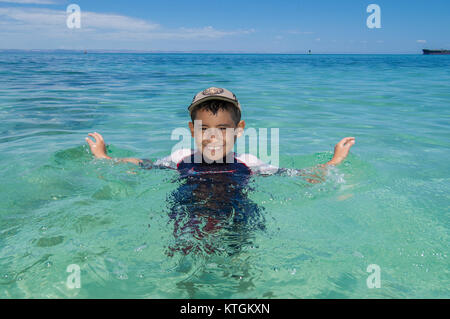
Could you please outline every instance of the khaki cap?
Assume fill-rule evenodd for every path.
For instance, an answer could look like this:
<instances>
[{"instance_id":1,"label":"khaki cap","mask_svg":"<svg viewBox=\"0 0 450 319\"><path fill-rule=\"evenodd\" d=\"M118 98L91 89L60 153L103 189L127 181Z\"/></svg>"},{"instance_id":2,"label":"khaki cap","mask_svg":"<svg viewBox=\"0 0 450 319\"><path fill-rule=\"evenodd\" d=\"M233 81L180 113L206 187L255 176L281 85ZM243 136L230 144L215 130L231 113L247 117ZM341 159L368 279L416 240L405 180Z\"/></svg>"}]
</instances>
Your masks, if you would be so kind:
<instances>
[{"instance_id":1,"label":"khaki cap","mask_svg":"<svg viewBox=\"0 0 450 319\"><path fill-rule=\"evenodd\" d=\"M211 100L220 100L227 101L231 103L236 106L241 111L241 106L234 93L224 88L210 87L196 94L193 99L188 109L190 113L194 107L199 104L206 101Z\"/></svg>"}]
</instances>

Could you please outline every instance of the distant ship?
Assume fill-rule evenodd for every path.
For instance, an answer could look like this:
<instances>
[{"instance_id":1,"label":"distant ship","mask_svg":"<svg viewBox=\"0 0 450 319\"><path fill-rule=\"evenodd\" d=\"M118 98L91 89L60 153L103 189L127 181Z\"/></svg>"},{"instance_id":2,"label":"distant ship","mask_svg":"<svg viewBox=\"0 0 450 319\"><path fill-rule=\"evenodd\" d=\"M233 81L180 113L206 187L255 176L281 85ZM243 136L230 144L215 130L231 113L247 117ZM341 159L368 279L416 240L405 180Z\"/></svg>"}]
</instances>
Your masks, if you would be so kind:
<instances>
[{"instance_id":1,"label":"distant ship","mask_svg":"<svg viewBox=\"0 0 450 319\"><path fill-rule=\"evenodd\" d=\"M450 55L450 50L433 50L423 49L423 54L426 55Z\"/></svg>"}]
</instances>

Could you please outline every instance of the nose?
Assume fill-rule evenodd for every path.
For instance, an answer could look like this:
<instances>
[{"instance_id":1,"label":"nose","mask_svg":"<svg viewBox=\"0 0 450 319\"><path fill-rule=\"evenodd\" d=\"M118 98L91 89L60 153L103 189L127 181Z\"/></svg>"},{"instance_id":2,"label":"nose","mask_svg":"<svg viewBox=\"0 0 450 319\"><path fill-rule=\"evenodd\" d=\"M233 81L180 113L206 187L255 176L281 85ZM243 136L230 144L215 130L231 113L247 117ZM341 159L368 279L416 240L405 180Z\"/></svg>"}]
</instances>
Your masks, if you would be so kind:
<instances>
[{"instance_id":1,"label":"nose","mask_svg":"<svg viewBox=\"0 0 450 319\"><path fill-rule=\"evenodd\" d=\"M217 141L221 136L220 137L217 129L208 129L206 135L205 133L204 139L213 141L211 140Z\"/></svg>"},{"instance_id":2,"label":"nose","mask_svg":"<svg viewBox=\"0 0 450 319\"><path fill-rule=\"evenodd\" d=\"M219 140L213 135L212 134L208 140L209 143L213 144L217 142Z\"/></svg>"}]
</instances>

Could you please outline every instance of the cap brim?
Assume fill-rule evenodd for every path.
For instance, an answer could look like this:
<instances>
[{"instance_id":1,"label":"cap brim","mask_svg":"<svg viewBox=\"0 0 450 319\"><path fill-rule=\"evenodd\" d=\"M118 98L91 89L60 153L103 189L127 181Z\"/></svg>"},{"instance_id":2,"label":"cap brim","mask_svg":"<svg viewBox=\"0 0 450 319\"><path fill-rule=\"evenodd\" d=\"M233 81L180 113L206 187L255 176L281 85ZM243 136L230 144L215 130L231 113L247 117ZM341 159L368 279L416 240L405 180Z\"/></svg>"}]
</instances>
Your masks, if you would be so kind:
<instances>
[{"instance_id":1,"label":"cap brim","mask_svg":"<svg viewBox=\"0 0 450 319\"><path fill-rule=\"evenodd\" d=\"M226 97L220 96L207 96L193 103L188 107L188 111L191 112L192 109L196 106L206 101L213 100L220 100L229 102L236 106L241 112L241 108L239 102L236 101Z\"/></svg>"}]
</instances>

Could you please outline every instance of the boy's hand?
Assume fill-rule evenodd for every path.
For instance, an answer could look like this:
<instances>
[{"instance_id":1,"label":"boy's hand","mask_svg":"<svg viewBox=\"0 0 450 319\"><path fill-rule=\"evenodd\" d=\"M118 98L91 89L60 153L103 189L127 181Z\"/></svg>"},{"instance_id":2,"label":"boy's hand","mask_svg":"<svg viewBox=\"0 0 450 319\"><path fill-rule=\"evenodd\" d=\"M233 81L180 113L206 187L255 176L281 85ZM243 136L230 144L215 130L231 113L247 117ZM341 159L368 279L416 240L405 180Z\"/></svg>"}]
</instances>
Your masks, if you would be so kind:
<instances>
[{"instance_id":1,"label":"boy's hand","mask_svg":"<svg viewBox=\"0 0 450 319\"><path fill-rule=\"evenodd\" d=\"M351 147L355 144L355 138L353 137L346 137L341 140L338 144L336 144L334 151L334 155L332 159L326 164L330 165L337 165L341 163L347 156Z\"/></svg>"},{"instance_id":2,"label":"boy's hand","mask_svg":"<svg viewBox=\"0 0 450 319\"><path fill-rule=\"evenodd\" d=\"M86 140L90 147L90 149L93 155L97 158L105 158L110 159L112 158L107 155L106 146L102 136L99 133L95 132L93 133L89 133L88 135L94 138L96 142L94 142L86 136Z\"/></svg>"}]
</instances>

